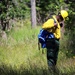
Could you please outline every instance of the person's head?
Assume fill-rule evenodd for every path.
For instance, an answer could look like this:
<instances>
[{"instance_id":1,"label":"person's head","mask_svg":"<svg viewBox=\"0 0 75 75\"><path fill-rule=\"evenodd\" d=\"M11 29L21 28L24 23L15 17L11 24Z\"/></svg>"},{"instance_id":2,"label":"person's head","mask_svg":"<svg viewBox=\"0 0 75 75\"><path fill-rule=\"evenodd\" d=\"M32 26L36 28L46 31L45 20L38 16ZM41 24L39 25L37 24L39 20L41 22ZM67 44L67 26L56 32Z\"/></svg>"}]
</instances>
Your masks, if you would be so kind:
<instances>
[{"instance_id":1,"label":"person's head","mask_svg":"<svg viewBox=\"0 0 75 75\"><path fill-rule=\"evenodd\" d=\"M65 10L61 10L56 17L57 17L57 19L59 23L65 20L66 17L68 17L68 12ZM61 25L62 25L62 24L61 23Z\"/></svg>"},{"instance_id":2,"label":"person's head","mask_svg":"<svg viewBox=\"0 0 75 75\"><path fill-rule=\"evenodd\" d=\"M57 18L58 22L59 22L63 21L67 16L68 18L68 12L66 10L62 10L58 13Z\"/></svg>"}]
</instances>

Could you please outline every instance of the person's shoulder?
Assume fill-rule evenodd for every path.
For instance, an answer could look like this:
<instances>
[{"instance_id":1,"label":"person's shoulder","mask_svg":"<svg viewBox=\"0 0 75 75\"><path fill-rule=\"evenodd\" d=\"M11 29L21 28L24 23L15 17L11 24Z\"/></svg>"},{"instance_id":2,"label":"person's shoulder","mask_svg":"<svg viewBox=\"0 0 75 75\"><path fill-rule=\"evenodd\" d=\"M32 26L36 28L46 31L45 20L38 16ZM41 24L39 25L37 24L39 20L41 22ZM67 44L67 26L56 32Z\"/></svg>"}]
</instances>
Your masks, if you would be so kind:
<instances>
[{"instance_id":1,"label":"person's shoulder","mask_svg":"<svg viewBox=\"0 0 75 75\"><path fill-rule=\"evenodd\" d=\"M47 20L47 22L50 21L52 21L53 23L54 19L52 18L51 18Z\"/></svg>"}]
</instances>

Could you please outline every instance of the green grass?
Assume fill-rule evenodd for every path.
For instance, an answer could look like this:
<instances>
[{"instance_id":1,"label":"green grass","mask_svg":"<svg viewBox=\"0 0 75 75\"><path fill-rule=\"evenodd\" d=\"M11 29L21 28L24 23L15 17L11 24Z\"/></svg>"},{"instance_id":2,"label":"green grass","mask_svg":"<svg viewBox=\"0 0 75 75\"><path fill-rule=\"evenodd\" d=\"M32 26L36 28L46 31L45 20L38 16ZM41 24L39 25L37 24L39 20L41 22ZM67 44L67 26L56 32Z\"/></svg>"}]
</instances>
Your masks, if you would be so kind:
<instances>
[{"instance_id":1,"label":"green grass","mask_svg":"<svg viewBox=\"0 0 75 75\"><path fill-rule=\"evenodd\" d=\"M5 41L1 42L0 47L0 75L52 75L52 73L49 72L48 69L46 55L46 50L44 50L44 54L42 54L42 50L39 51L38 48L37 41L38 43L37 36L39 32L40 28L41 27L34 28L36 29L31 29L31 26L30 28L29 23L27 27L24 23L24 26L22 27L15 26L15 27L12 31L8 32L8 37L7 41ZM63 53L65 52L60 51L59 54L58 60L57 67L59 71L57 74L53 74L55 75L75 75L75 59L71 58L67 58L65 54Z\"/></svg>"}]
</instances>

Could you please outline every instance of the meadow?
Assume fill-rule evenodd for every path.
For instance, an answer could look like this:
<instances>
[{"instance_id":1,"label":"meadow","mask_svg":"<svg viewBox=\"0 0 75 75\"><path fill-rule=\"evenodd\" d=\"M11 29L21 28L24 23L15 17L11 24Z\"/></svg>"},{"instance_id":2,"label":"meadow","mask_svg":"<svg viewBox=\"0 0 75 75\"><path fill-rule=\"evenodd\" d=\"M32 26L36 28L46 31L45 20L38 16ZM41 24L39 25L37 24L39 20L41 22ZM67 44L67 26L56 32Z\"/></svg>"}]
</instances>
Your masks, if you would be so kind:
<instances>
[{"instance_id":1,"label":"meadow","mask_svg":"<svg viewBox=\"0 0 75 75\"><path fill-rule=\"evenodd\" d=\"M1 39L0 44L0 75L75 75L75 56L73 59L72 57L70 58L67 57L65 53L65 50L62 50L61 47L59 53L58 58L57 66L58 72L55 74L51 73L48 69L46 55L46 49L44 49L44 54L42 54L42 49L40 50L38 50L38 38L37 38L39 31L41 27L39 26L38 26L34 29L32 29L29 22L24 22L22 26L21 23L19 23L14 26L11 31L7 32L7 40L2 39L0 38ZM63 40L62 40L59 42L63 43Z\"/></svg>"}]
</instances>

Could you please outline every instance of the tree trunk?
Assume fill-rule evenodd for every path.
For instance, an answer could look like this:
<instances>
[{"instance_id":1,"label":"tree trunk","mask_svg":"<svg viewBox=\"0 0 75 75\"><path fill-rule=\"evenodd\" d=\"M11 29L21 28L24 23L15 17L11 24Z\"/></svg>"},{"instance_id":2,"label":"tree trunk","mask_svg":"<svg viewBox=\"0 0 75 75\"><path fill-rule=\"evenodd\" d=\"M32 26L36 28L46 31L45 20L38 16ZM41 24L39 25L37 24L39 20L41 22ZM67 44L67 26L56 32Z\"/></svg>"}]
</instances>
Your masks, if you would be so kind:
<instances>
[{"instance_id":1,"label":"tree trunk","mask_svg":"<svg viewBox=\"0 0 75 75\"><path fill-rule=\"evenodd\" d=\"M36 11L35 0L31 0L31 27L34 28L36 27Z\"/></svg>"}]
</instances>

